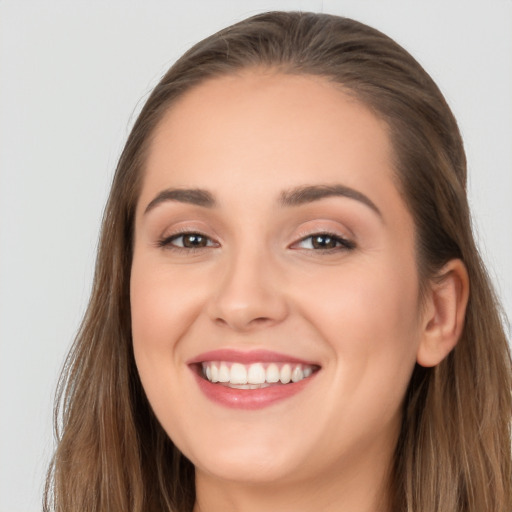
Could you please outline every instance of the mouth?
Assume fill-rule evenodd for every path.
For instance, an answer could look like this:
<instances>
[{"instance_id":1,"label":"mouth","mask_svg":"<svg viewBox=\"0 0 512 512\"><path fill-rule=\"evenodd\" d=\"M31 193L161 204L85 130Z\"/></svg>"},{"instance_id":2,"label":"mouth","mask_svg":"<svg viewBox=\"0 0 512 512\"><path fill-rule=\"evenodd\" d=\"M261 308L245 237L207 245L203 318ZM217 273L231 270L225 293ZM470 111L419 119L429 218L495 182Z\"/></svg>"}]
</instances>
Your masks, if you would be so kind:
<instances>
[{"instance_id":1,"label":"mouth","mask_svg":"<svg viewBox=\"0 0 512 512\"><path fill-rule=\"evenodd\" d=\"M202 377L211 383L217 383L235 389L261 389L272 386L286 385L292 383L296 383L308 378L316 371L318 370L318 366L298 363L273 363L257 362L250 364L243 364L238 362L222 361L210 361L201 363L200 373Z\"/></svg>"},{"instance_id":2,"label":"mouth","mask_svg":"<svg viewBox=\"0 0 512 512\"><path fill-rule=\"evenodd\" d=\"M242 352L230 350L220 350L201 355L188 363L195 376L201 391L211 400L221 405L233 408L246 409L256 409L264 407L294 395L306 387L320 370L320 366L314 363L301 360L281 354L265 351Z\"/></svg>"}]
</instances>

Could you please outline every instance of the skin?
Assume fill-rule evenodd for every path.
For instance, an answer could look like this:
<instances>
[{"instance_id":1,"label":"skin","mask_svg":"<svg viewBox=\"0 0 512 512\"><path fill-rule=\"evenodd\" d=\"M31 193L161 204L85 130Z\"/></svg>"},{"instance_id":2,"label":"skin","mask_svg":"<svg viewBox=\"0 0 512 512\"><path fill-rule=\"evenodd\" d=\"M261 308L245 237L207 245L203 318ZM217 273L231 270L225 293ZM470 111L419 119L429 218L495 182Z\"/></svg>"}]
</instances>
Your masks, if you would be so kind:
<instances>
[{"instance_id":1,"label":"skin","mask_svg":"<svg viewBox=\"0 0 512 512\"><path fill-rule=\"evenodd\" d=\"M463 268L455 262L445 269L449 278L433 290L424 307L420 309L413 220L398 192L392 166L392 150L385 125L363 105L321 78L285 75L266 70L252 70L237 75L213 79L192 89L169 110L153 135L136 215L134 255L131 278L132 329L136 362L147 396L163 428L196 468L197 512L275 510L286 511L385 511L391 461L401 421L401 405L415 363L436 364L452 349L460 330L460 305L464 303ZM224 348L240 350L267 349L315 362L322 368L300 393L261 410L230 409L208 399L200 390L186 362L204 352ZM282 205L278 199L284 191L307 185L341 185L365 195L380 213L356 198L333 196L295 206ZM161 201L146 212L148 206L164 189L207 189L218 202L213 208L173 200ZM327 232L350 241L355 247L312 248L310 235ZM168 239L184 231L203 234L209 245L195 250L179 247L184 238Z\"/></svg>"}]
</instances>

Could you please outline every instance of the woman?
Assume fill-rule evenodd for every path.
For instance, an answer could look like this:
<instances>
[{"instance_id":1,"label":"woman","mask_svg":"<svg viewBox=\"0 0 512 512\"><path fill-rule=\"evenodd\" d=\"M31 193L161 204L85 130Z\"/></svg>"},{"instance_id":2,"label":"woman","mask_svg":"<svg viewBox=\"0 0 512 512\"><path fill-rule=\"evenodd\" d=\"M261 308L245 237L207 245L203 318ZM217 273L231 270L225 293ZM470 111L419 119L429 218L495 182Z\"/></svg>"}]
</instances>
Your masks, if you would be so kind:
<instances>
[{"instance_id":1,"label":"woman","mask_svg":"<svg viewBox=\"0 0 512 512\"><path fill-rule=\"evenodd\" d=\"M457 124L436 85L411 56L385 35L352 20L308 13L262 13L222 31L192 47L169 71L150 96L132 130L120 160L106 209L91 301L60 386L63 427L47 486L46 510L216 511L239 510L450 511L511 510L510 461L510 358L496 300L472 238L466 191L465 157Z\"/></svg>"}]
</instances>

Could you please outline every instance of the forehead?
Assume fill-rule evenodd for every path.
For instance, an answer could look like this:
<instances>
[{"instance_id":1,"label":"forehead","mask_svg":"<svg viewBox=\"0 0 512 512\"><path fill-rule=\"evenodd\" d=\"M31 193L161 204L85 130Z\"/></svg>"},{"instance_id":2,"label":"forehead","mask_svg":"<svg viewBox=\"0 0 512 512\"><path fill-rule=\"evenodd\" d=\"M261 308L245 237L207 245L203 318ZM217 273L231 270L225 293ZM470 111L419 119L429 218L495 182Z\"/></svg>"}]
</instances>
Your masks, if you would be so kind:
<instances>
[{"instance_id":1,"label":"forehead","mask_svg":"<svg viewBox=\"0 0 512 512\"><path fill-rule=\"evenodd\" d=\"M324 78L306 75L293 75L258 69L209 80L191 89L168 110L153 134L146 164L141 203L148 202L154 194L170 186L187 188L196 187L205 188L220 196L231 193L249 205L251 197L260 202L262 197L277 196L281 190L314 183L331 184L341 183L371 196L388 192L400 201L393 179L392 152L386 124L358 100Z\"/></svg>"}]
</instances>

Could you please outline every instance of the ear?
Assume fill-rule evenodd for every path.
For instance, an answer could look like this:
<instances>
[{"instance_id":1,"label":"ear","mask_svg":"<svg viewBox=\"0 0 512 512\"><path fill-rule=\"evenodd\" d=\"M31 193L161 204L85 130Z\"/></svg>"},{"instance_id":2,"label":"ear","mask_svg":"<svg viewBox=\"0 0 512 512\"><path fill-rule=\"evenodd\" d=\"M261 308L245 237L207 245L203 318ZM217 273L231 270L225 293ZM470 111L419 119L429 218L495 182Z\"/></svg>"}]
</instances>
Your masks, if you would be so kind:
<instances>
[{"instance_id":1,"label":"ear","mask_svg":"<svg viewBox=\"0 0 512 512\"><path fill-rule=\"evenodd\" d=\"M467 271L463 262L457 258L449 261L441 270L437 276L431 280L429 287L423 322L423 328L421 340L417 352L417 361L419 365L427 367L435 366L443 360L456 345L462 332L469 293L469 280Z\"/></svg>"}]
</instances>

